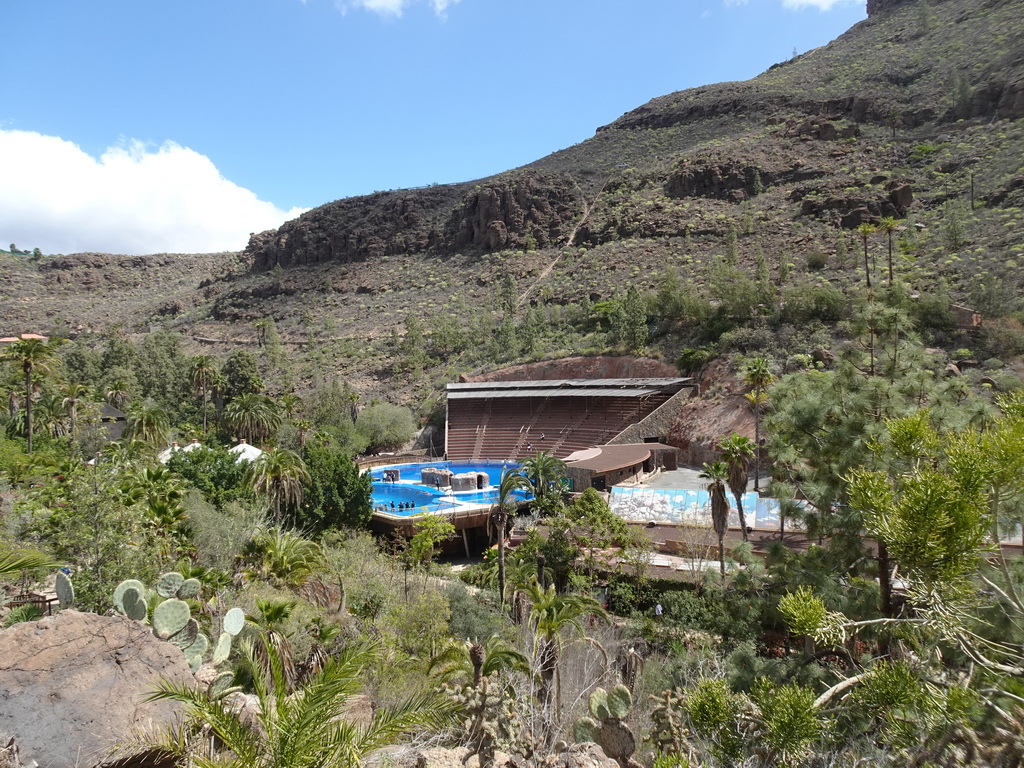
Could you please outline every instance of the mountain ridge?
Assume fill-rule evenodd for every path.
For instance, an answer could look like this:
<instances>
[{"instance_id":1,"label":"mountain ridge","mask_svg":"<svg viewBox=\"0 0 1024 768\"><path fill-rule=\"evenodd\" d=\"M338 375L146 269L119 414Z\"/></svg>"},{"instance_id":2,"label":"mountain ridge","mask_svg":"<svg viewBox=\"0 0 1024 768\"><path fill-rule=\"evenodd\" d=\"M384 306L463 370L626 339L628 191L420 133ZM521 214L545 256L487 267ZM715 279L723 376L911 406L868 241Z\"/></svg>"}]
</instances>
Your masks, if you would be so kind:
<instances>
[{"instance_id":1,"label":"mountain ridge","mask_svg":"<svg viewBox=\"0 0 1024 768\"><path fill-rule=\"evenodd\" d=\"M884 235L863 244L851 229L889 217L898 219L897 270L910 292L969 302L998 322L1017 323L1024 194L1024 10L1005 0L872 2L868 18L826 45L774 66L752 80L703 86L657 97L597 129L593 137L513 170L475 181L377 193L325 203L274 230L253 234L242 253L182 257L180 273L162 256L143 257L142 267L115 258L69 257L43 268L25 259L9 259L14 279L0 299L8 317L32 330L101 332L120 321L135 329L164 326L201 338L257 338L252 322L273 318L285 340L348 339L328 352L329 364L301 360L302 377L322 373L354 378L362 388L398 399L419 398L434 385L426 380L396 388L388 383L404 368L399 347L411 321L425 326L428 379L526 359L611 350L608 320L592 309L603 301L621 302L629 285L653 297L665 279L681 279L715 308L729 307L732 298L721 284L723 269L734 270L732 280L770 281L775 298L773 314L727 311L725 341L702 324L668 318L653 301L649 306L650 353L672 361L684 350L710 344L719 352L751 350L754 336L781 354L804 354L821 346L843 312L815 315L795 332L786 293L849 294L864 282L855 249L885 250ZM540 341L530 350L502 349L499 335L534 322L531 313L540 315ZM455 318L473 341L454 353L433 341L445 318ZM969 344L949 329L930 334L935 344ZM505 283L517 293L511 315L501 309ZM56 291L44 296L36 283L40 276ZM102 303L89 293L100 286L107 292Z\"/></svg>"}]
</instances>

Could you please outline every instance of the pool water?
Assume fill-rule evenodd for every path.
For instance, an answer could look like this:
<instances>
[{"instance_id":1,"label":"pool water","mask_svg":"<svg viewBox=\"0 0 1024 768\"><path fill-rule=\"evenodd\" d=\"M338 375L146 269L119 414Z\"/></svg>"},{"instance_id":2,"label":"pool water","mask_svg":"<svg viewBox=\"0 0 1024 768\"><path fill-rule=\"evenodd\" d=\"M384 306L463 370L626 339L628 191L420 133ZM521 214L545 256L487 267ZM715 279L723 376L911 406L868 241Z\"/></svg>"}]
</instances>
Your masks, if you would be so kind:
<instances>
[{"instance_id":1,"label":"pool water","mask_svg":"<svg viewBox=\"0 0 1024 768\"><path fill-rule=\"evenodd\" d=\"M370 473L372 478L372 503L374 510L401 516L411 516L427 512L441 512L495 503L498 485L503 471L516 471L520 465L510 462L430 462L424 463L393 465L373 468ZM455 474L470 472L487 473L490 485L479 490L452 493L446 488L438 488L421 484L421 473L424 468L448 469ZM384 471L398 470L401 478L398 482L383 481ZM532 494L517 489L515 496L522 501L532 498Z\"/></svg>"}]
</instances>

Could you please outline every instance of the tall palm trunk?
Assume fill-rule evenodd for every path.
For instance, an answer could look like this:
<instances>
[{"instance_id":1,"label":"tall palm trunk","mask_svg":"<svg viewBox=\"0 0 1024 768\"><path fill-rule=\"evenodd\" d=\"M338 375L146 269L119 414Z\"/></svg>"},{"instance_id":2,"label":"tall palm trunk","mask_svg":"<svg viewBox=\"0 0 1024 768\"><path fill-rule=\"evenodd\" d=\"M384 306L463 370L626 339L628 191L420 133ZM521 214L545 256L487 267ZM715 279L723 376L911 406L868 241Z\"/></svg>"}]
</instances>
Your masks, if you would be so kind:
<instances>
[{"instance_id":1,"label":"tall palm trunk","mask_svg":"<svg viewBox=\"0 0 1024 768\"><path fill-rule=\"evenodd\" d=\"M25 378L25 386L26 390L25 399L27 442L27 453L31 455L33 452L33 429L32 406L32 392L31 367L26 365L24 368Z\"/></svg>"},{"instance_id":2,"label":"tall palm trunk","mask_svg":"<svg viewBox=\"0 0 1024 768\"><path fill-rule=\"evenodd\" d=\"M498 566L499 600L500 604L504 607L505 597L506 576L505 563L505 514L504 510L499 509L495 516L495 523L498 540Z\"/></svg>"},{"instance_id":3,"label":"tall palm trunk","mask_svg":"<svg viewBox=\"0 0 1024 768\"><path fill-rule=\"evenodd\" d=\"M755 403L754 407L755 427L754 468L754 491L759 492L761 442L760 432L761 422L761 387L759 383L755 388Z\"/></svg>"},{"instance_id":4,"label":"tall palm trunk","mask_svg":"<svg viewBox=\"0 0 1024 768\"><path fill-rule=\"evenodd\" d=\"M208 391L205 382L202 387L203 417L203 432L206 436L208 429L208 413L207 415L208 407Z\"/></svg>"},{"instance_id":5,"label":"tall palm trunk","mask_svg":"<svg viewBox=\"0 0 1024 768\"><path fill-rule=\"evenodd\" d=\"M746 521L742 503L742 493L733 493L737 506L738 519L741 530L743 541L748 541L749 537L748 537Z\"/></svg>"}]
</instances>

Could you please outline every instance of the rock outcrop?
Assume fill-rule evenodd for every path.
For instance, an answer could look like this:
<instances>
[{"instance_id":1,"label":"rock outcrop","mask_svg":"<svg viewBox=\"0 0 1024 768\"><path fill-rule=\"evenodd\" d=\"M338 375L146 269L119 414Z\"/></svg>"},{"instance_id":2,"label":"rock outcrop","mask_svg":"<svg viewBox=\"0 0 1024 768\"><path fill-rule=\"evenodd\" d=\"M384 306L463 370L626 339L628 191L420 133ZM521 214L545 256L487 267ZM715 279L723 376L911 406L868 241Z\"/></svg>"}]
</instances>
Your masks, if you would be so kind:
<instances>
[{"instance_id":1,"label":"rock outcrop","mask_svg":"<svg viewBox=\"0 0 1024 768\"><path fill-rule=\"evenodd\" d=\"M180 684L191 684L194 680L180 650L154 637L147 627L122 617L108 617L67 610L52 617L17 625L0 633L0 733L15 738L23 765L34 761L47 768L88 768L108 761L111 748L130 737L133 730L159 727L173 722L178 707L170 702L146 702L160 679ZM135 765L146 764L136 759Z\"/></svg>"},{"instance_id":2,"label":"rock outcrop","mask_svg":"<svg viewBox=\"0 0 1024 768\"><path fill-rule=\"evenodd\" d=\"M276 230L251 235L246 251L255 271L267 271L278 265L284 268L325 263L353 263L400 253L420 253L437 244L442 217L453 207L466 185L449 185L412 190L401 190L339 200L307 212Z\"/></svg>"},{"instance_id":3,"label":"rock outcrop","mask_svg":"<svg viewBox=\"0 0 1024 768\"><path fill-rule=\"evenodd\" d=\"M582 212L574 182L567 177L541 175L529 173L510 179L496 180L471 192L453 213L446 226L446 240L451 248L475 247L485 251L493 251L508 248L543 248L558 244L565 238L572 224Z\"/></svg>"}]
</instances>

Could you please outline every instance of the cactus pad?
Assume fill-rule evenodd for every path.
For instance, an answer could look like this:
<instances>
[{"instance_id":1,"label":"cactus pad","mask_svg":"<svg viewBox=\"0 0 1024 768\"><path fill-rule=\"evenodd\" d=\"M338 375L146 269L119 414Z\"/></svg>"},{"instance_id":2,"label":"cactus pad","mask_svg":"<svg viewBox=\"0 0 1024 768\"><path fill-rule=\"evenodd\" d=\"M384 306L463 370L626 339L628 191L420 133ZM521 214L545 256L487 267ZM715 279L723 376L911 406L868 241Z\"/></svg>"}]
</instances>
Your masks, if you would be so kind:
<instances>
[{"instance_id":1,"label":"cactus pad","mask_svg":"<svg viewBox=\"0 0 1024 768\"><path fill-rule=\"evenodd\" d=\"M63 571L57 573L55 589L61 608L64 609L72 607L75 599L74 587L70 579Z\"/></svg>"},{"instance_id":2,"label":"cactus pad","mask_svg":"<svg viewBox=\"0 0 1024 768\"><path fill-rule=\"evenodd\" d=\"M201 588L201 582L197 579L191 578L183 581L179 587L176 596L181 599L188 599L196 596Z\"/></svg>"},{"instance_id":3,"label":"cactus pad","mask_svg":"<svg viewBox=\"0 0 1024 768\"><path fill-rule=\"evenodd\" d=\"M622 719L628 716L632 703L632 697L630 691L625 685L619 684L612 689L607 695L607 706L610 716L618 719Z\"/></svg>"},{"instance_id":4,"label":"cactus pad","mask_svg":"<svg viewBox=\"0 0 1024 768\"><path fill-rule=\"evenodd\" d=\"M608 700L608 694L603 688L597 687L591 694L588 701L589 710L592 716L596 721L601 722L609 717Z\"/></svg>"},{"instance_id":5,"label":"cactus pad","mask_svg":"<svg viewBox=\"0 0 1024 768\"><path fill-rule=\"evenodd\" d=\"M210 684L208 690L208 695L211 700L217 700L222 698L230 692L231 687L234 677L233 672L224 672L217 676Z\"/></svg>"},{"instance_id":6,"label":"cactus pad","mask_svg":"<svg viewBox=\"0 0 1024 768\"><path fill-rule=\"evenodd\" d=\"M145 589L145 585L139 581L134 579L130 579L122 582L116 587L113 596L113 602L117 611L125 615L129 613L124 604L124 595L130 589L134 589L136 595L133 602L138 600L144 595Z\"/></svg>"},{"instance_id":7,"label":"cactus pad","mask_svg":"<svg viewBox=\"0 0 1024 768\"><path fill-rule=\"evenodd\" d=\"M241 631L244 626L245 618L244 612L239 608L235 607L228 611L223 620L223 631L232 636L237 636Z\"/></svg>"},{"instance_id":8,"label":"cactus pad","mask_svg":"<svg viewBox=\"0 0 1024 768\"><path fill-rule=\"evenodd\" d=\"M212 663L216 666L225 662L229 659L232 643L232 635L226 632L222 632L219 637L214 649L212 659Z\"/></svg>"},{"instance_id":9,"label":"cactus pad","mask_svg":"<svg viewBox=\"0 0 1024 768\"><path fill-rule=\"evenodd\" d=\"M591 742L596 742L599 726L597 722L591 718L587 717L583 717L576 721L574 728L574 741L578 743Z\"/></svg>"},{"instance_id":10,"label":"cactus pad","mask_svg":"<svg viewBox=\"0 0 1024 768\"><path fill-rule=\"evenodd\" d=\"M144 622L148 614L148 605L144 597L143 593L132 587L124 591L122 598L122 602L124 614L131 620Z\"/></svg>"},{"instance_id":11,"label":"cactus pad","mask_svg":"<svg viewBox=\"0 0 1024 768\"><path fill-rule=\"evenodd\" d=\"M177 572L169 572L160 576L156 584L157 593L162 597L167 598L172 598L176 596L179 589L185 580L183 576Z\"/></svg>"},{"instance_id":12,"label":"cactus pad","mask_svg":"<svg viewBox=\"0 0 1024 768\"><path fill-rule=\"evenodd\" d=\"M169 638L169 642L176 647L183 650L183 651L194 643L199 633L199 628L198 624L194 618L190 618L183 629Z\"/></svg>"},{"instance_id":13,"label":"cactus pad","mask_svg":"<svg viewBox=\"0 0 1024 768\"><path fill-rule=\"evenodd\" d=\"M190 610L188 604L176 598L172 598L161 603L153 610L152 623L154 634L159 638L165 640L181 631L187 624L191 618Z\"/></svg>"},{"instance_id":14,"label":"cactus pad","mask_svg":"<svg viewBox=\"0 0 1024 768\"><path fill-rule=\"evenodd\" d=\"M192 645L185 649L186 658L190 658L195 655L197 655L201 658L206 654L210 646L210 640L205 634L199 633Z\"/></svg>"}]
</instances>

